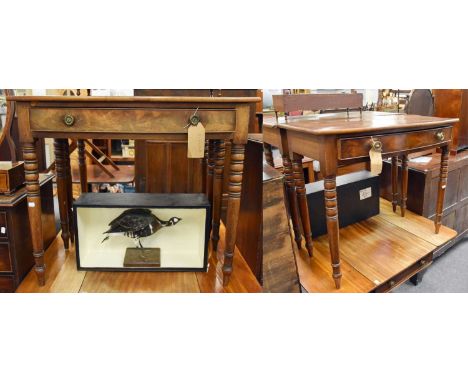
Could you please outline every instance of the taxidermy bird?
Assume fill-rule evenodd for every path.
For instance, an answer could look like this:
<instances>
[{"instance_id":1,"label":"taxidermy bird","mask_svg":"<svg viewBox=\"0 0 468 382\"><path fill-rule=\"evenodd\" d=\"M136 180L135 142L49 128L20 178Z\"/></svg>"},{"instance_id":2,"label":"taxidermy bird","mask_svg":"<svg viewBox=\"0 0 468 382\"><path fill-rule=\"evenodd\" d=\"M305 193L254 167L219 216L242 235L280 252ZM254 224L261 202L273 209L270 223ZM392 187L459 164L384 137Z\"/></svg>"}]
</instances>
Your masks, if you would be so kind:
<instances>
[{"instance_id":1,"label":"taxidermy bird","mask_svg":"<svg viewBox=\"0 0 468 382\"><path fill-rule=\"evenodd\" d=\"M102 242L106 241L111 236L118 236L123 235L134 239L136 244L139 248L143 248L140 238L150 236L158 231L162 228L172 226L183 220L178 217L173 217L166 221L162 220L157 217L148 209L128 209L109 223L110 229L102 233L107 235Z\"/></svg>"}]
</instances>

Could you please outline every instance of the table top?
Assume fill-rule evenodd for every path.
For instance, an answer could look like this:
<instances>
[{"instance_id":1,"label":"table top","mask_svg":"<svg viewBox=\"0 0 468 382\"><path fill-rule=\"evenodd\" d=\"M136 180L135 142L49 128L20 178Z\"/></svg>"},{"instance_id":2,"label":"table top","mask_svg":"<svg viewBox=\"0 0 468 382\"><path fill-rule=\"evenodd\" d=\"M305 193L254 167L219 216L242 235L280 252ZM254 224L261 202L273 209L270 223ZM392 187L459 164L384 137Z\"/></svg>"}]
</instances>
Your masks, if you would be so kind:
<instances>
[{"instance_id":1,"label":"table top","mask_svg":"<svg viewBox=\"0 0 468 382\"><path fill-rule=\"evenodd\" d=\"M249 103L253 103L261 101L261 98L257 97L191 97L169 96L10 96L6 98L10 101L36 103L36 102L59 103L85 103L89 104L98 103L146 103L150 104L165 103Z\"/></svg>"},{"instance_id":2,"label":"table top","mask_svg":"<svg viewBox=\"0 0 468 382\"><path fill-rule=\"evenodd\" d=\"M355 112L350 112L348 117L346 112L317 114L294 117L288 117L286 122L285 117L279 117L277 123L276 118L268 118L264 120L264 127L279 127L288 130L302 132L314 135L338 135L376 133L383 133L398 130L414 130L451 125L458 122L458 118L444 118L403 114L366 111L361 113L357 111Z\"/></svg>"}]
</instances>

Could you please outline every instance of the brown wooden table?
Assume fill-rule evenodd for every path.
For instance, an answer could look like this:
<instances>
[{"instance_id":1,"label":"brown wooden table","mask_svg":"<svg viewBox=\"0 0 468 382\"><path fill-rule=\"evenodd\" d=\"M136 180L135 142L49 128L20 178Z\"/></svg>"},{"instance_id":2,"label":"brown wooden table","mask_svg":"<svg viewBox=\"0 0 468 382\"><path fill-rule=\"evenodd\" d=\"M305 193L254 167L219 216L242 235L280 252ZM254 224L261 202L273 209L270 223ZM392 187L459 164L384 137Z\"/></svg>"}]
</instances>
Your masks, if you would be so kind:
<instances>
[{"instance_id":1,"label":"brown wooden table","mask_svg":"<svg viewBox=\"0 0 468 382\"><path fill-rule=\"evenodd\" d=\"M21 142L24 154L30 223L33 241L33 253L35 261L35 270L40 286L45 284L45 268L43 255L40 194L38 180L37 154L34 146L37 139L48 137L55 139L55 148L58 192L62 231L65 248L69 247L70 231L73 233L71 206L71 175L69 155L68 139L153 139L163 141L186 141L188 120L196 111L205 129L206 139L214 143L218 153L216 167L224 168L224 153L220 153L225 140L232 141L229 178L228 215L227 219L223 271L223 282L226 286L231 276L241 193L245 146L248 132L250 109L252 104L258 102L261 98L249 97L67 97L45 96L19 96L7 98L16 102ZM213 192L213 226L219 228L219 210L221 194ZM223 179L215 177L214 189L219 190Z\"/></svg>"},{"instance_id":2,"label":"brown wooden table","mask_svg":"<svg viewBox=\"0 0 468 382\"><path fill-rule=\"evenodd\" d=\"M264 142L279 148L283 158L285 183L289 197L289 205L294 226L298 226L297 221L302 220L302 229L309 255L312 256L313 249L302 164L303 155L320 161L320 170L324 179L326 216L331 261L336 288L340 288L342 276L340 266L338 209L337 205L336 182L337 168L341 166L366 160L369 156L369 151L377 141L384 156L392 156L395 164L398 155L402 155L401 209L402 217L405 213L408 175L408 154L429 148L438 147L442 149L441 173L439 185L435 221L435 229L437 234L441 224L442 210L447 178L448 148L451 141L452 125L459 119L427 117L412 115L375 112L352 112L348 113L319 114L310 116L265 119L263 127ZM392 170L393 176L393 210L396 210L397 181L396 172Z\"/></svg>"}]
</instances>

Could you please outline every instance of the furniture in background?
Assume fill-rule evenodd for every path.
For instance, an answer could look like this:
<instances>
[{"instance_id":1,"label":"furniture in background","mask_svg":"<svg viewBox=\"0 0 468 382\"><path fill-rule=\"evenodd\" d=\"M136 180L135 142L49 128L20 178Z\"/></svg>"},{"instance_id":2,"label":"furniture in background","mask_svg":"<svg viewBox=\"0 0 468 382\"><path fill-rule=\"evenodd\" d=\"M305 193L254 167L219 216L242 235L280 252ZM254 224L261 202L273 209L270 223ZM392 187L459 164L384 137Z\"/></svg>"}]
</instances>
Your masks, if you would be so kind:
<instances>
[{"instance_id":1,"label":"furniture in background","mask_svg":"<svg viewBox=\"0 0 468 382\"><path fill-rule=\"evenodd\" d=\"M312 256L312 240L302 167L302 160L304 156L316 159L320 162L320 168L324 179L325 203L327 214L327 227L334 280L337 289L341 288L341 277L336 182L337 168L342 165L363 161L369 157L371 149L382 154L402 155L403 163L403 172L401 186L401 212L404 216L406 206L408 153L439 146L442 150L442 158L440 170L441 178L439 183L435 221L435 232L439 231L441 225L442 211L447 175L448 146L451 140L452 124L458 120L409 115L372 112L354 112L349 114L325 114L306 117L293 117L265 120L263 126L264 140L274 146L279 148L283 158L286 188L289 195L289 201L296 204L298 209L290 208L299 212L302 229L309 255ZM320 103L319 95L285 95L280 105L295 105L302 102L312 103L304 97L314 97L313 102ZM394 175L392 184L393 206L395 211L397 180ZM295 234L299 248L302 241ZM319 110L326 107L318 105ZM323 104L330 101L325 98ZM296 226L295 232L300 232Z\"/></svg>"},{"instance_id":2,"label":"furniture in background","mask_svg":"<svg viewBox=\"0 0 468 382\"><path fill-rule=\"evenodd\" d=\"M452 155L456 155L456 153L468 148L468 89L434 89L433 92L435 107L434 115L438 117L449 118L459 118L459 122L454 124L453 134L450 152Z\"/></svg>"},{"instance_id":3,"label":"furniture in background","mask_svg":"<svg viewBox=\"0 0 468 382\"><path fill-rule=\"evenodd\" d=\"M468 151L463 151L455 155L450 155L448 161L447 183L444 206L442 213L442 224L457 231L457 236L435 252L433 256L437 257L442 254L468 234ZM435 202L436 204L440 172L441 154L432 154L432 155L414 160L408 161L408 190L407 209L425 217L433 219L436 213ZM381 177L381 196L388 200L392 200L391 179L391 165L390 161L384 161ZM399 177L401 173L401 164L397 169ZM426 158L430 161L420 162Z\"/></svg>"},{"instance_id":4,"label":"furniture in background","mask_svg":"<svg viewBox=\"0 0 468 382\"><path fill-rule=\"evenodd\" d=\"M31 255L32 251L32 239L29 227L28 209L26 193L26 188L24 187L10 195L0 195L0 292L14 292L22 280L34 264L34 260ZM57 233L55 223L52 180L54 175L40 175L39 182L41 197L41 207L42 237L39 238L43 247L46 249L55 238Z\"/></svg>"},{"instance_id":5,"label":"furniture in background","mask_svg":"<svg viewBox=\"0 0 468 382\"><path fill-rule=\"evenodd\" d=\"M231 276L241 196L245 146L247 139L251 106L260 99L251 97L56 97L46 96L42 97L28 96L6 98L17 102L19 125L25 162L29 212L36 272L40 286L45 283L45 271L43 255L40 195L38 184L37 156L35 146L37 139L47 137L55 138L58 195L64 246L68 249L70 236L71 208L71 176L68 139L152 139L166 142L187 140L187 127L194 121L195 114L204 127L207 141L213 140L220 154L224 141L231 141L231 149L229 171L229 187L223 272L223 284L227 285ZM213 191L213 221L219 229L219 213L222 179L215 177ZM218 154L216 165L222 174L224 171L224 156ZM213 223L213 232L217 227Z\"/></svg>"}]
</instances>

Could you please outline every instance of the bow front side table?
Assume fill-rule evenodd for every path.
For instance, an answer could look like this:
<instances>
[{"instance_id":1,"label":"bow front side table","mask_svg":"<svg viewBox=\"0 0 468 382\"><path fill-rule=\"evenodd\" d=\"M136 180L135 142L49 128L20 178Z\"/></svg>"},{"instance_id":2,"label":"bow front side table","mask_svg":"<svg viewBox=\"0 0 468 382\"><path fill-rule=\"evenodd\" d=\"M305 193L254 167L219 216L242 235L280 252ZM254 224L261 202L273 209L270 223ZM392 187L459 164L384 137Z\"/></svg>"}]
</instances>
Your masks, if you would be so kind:
<instances>
[{"instance_id":1,"label":"bow front side table","mask_svg":"<svg viewBox=\"0 0 468 382\"><path fill-rule=\"evenodd\" d=\"M187 141L187 126L195 113L204 127L206 140L210 141L221 147L224 140L231 140L232 146L229 173L229 183L225 246L223 272L223 284L227 286L231 274L241 194L245 144L247 140L250 110L250 105L261 100L255 97L96 97L13 96L7 99L16 102L21 143L23 148L29 214L36 274L40 285L44 285L46 273L42 240L41 209L37 157L35 150L35 143L38 138L54 138L60 217L65 248L68 248L69 240L73 240L71 221L71 181L69 157L68 139L150 139L164 142ZM218 164L222 169L224 163L224 153L220 153ZM213 212L213 217L219 221L219 213ZM212 204L220 205L219 201L214 200ZM213 197L221 198L221 194Z\"/></svg>"},{"instance_id":2,"label":"bow front side table","mask_svg":"<svg viewBox=\"0 0 468 382\"><path fill-rule=\"evenodd\" d=\"M302 164L303 155L320 161L320 170L324 179L324 193L327 227L332 268L336 288L340 289L341 281L339 242L339 227L336 182L337 167L368 160L370 149L375 148L387 157L391 156L393 165L392 178L394 212L397 204L397 158L401 155L402 165L401 198L401 212L403 216L406 206L408 175L408 153L439 147L442 151L442 157L435 220L435 232L440 230L445 191L447 180L449 146L452 135L452 125L459 120L455 118L441 118L412 115L375 112L353 112L348 113L319 114L301 117L273 118L265 120L263 126L264 142L279 148L283 158L284 178L288 194L295 197L289 199L291 215L298 214L302 223L302 229L308 252L312 257L313 249Z\"/></svg>"}]
</instances>

